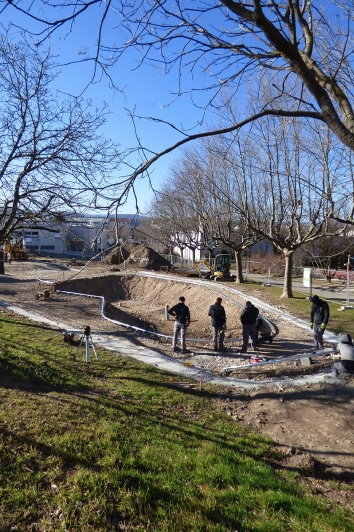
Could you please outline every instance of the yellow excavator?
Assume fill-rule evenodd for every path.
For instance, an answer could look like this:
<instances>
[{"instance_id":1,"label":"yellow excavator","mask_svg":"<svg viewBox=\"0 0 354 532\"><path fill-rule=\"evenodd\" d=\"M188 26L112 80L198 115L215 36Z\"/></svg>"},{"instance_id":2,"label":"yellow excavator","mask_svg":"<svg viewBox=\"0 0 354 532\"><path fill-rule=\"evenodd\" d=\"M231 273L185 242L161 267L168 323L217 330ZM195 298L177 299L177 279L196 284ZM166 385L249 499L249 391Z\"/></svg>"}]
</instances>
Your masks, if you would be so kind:
<instances>
[{"instance_id":1,"label":"yellow excavator","mask_svg":"<svg viewBox=\"0 0 354 532\"><path fill-rule=\"evenodd\" d=\"M228 280L232 281L236 278L230 274L231 263L231 259L230 255L226 254L218 254L215 258L215 262L213 267L208 259L203 259L199 261L194 261L193 265L200 278L209 279L217 281L224 280ZM206 269L201 266L206 265Z\"/></svg>"},{"instance_id":2,"label":"yellow excavator","mask_svg":"<svg viewBox=\"0 0 354 532\"><path fill-rule=\"evenodd\" d=\"M28 253L26 249L25 239L22 237L8 237L4 243L4 257L6 261L11 262L11 260L28 260Z\"/></svg>"}]
</instances>

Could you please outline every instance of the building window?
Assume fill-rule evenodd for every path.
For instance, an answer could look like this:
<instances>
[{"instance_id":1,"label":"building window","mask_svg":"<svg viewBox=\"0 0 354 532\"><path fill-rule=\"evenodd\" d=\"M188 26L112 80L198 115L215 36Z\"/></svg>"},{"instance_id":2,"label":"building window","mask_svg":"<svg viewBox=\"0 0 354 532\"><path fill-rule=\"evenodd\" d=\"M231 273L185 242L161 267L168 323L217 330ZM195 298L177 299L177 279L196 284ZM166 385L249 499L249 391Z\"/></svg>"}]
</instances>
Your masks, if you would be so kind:
<instances>
[{"instance_id":1,"label":"building window","mask_svg":"<svg viewBox=\"0 0 354 532\"><path fill-rule=\"evenodd\" d=\"M29 236L30 238L30 236L34 237L38 237L38 233L39 235L38 231L25 231L24 234L25 232L25 236Z\"/></svg>"}]
</instances>

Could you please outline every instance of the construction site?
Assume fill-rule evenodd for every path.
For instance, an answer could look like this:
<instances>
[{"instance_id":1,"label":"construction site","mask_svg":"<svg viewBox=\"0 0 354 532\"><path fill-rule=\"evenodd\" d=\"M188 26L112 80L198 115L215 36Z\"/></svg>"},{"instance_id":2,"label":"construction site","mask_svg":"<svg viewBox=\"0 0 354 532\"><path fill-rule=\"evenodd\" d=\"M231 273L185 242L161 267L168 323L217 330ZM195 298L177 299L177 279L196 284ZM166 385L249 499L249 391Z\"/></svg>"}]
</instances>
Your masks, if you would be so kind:
<instances>
[{"instance_id":1,"label":"construction site","mask_svg":"<svg viewBox=\"0 0 354 532\"><path fill-rule=\"evenodd\" d=\"M179 271L170 271L167 261L143 245L137 245L123 251L113 253L102 261L87 266L69 263L62 259L33 259L7 263L5 275L1 275L0 312L4 314L22 313L25 317L48 323L61 334L66 330L79 333L85 325L89 324L94 342L99 345L109 341L112 349L155 365L161 370L170 372L174 380L204 381L215 385L218 390L217 405L236 421L257 427L271 436L288 455L289 464L322 462L337 473L354 479L354 461L352 453L348 452L354 445L353 421L354 379L351 375L341 375L341 379L333 379L330 371L336 337L329 332L325 338L325 352L321 357L313 353L313 334L308 324L288 314L280 305L276 307L260 299L260 291L228 282L219 282L194 276L183 276ZM272 325L274 336L273 344L262 344L256 354L261 363L253 364L251 358L254 354L250 346L247 353L239 353L242 342L242 329L240 316L246 300L251 300L266 320ZM166 310L176 304L182 294L191 313L191 321L187 334L188 353L172 352L173 319ZM213 351L211 325L208 310L217 297L222 297L227 317L227 327L225 335L225 352Z\"/></svg>"}]
</instances>

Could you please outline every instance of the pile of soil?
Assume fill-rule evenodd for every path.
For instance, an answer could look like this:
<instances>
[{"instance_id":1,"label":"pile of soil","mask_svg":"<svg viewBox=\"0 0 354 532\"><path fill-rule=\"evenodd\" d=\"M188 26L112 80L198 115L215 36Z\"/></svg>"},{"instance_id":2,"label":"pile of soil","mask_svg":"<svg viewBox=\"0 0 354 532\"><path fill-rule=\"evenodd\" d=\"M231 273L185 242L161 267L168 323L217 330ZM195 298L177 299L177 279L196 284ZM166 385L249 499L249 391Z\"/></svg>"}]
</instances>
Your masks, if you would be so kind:
<instances>
[{"instance_id":1,"label":"pile of soil","mask_svg":"<svg viewBox=\"0 0 354 532\"><path fill-rule=\"evenodd\" d=\"M125 263L126 262L128 266L135 266L141 269L153 270L158 271L162 268L168 271L172 267L171 263L151 248L143 244L131 243L125 243L124 245L118 246L101 262L105 264L118 265Z\"/></svg>"}]
</instances>

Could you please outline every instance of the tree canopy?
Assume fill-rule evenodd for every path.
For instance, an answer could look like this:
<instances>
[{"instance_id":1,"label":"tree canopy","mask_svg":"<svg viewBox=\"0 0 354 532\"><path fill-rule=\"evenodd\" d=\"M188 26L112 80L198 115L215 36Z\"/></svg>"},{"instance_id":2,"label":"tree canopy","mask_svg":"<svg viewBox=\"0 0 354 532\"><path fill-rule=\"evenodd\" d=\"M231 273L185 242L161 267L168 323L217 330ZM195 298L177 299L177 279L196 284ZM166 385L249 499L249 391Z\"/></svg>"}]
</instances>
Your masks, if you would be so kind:
<instances>
[{"instance_id":1,"label":"tree canopy","mask_svg":"<svg viewBox=\"0 0 354 532\"><path fill-rule=\"evenodd\" d=\"M224 244L236 253L238 280L242 282L241 255L259 239L268 242L284 256L285 273L283 297L292 297L292 269L294 253L305 245L324 237L343 235L346 226L335 221L337 217L346 218L353 208L347 194L346 183L351 187L351 152L341 144L327 128L315 128L304 119L285 118L265 117L247 130L198 142L197 150L185 150L180 160L172 166L168 182L168 186L164 185L154 205L158 207L156 215L163 212L166 220L176 220L174 228L187 247L191 247L187 238L191 221L194 221L194 235L201 226L211 242Z\"/></svg>"},{"instance_id":2,"label":"tree canopy","mask_svg":"<svg viewBox=\"0 0 354 532\"><path fill-rule=\"evenodd\" d=\"M327 138L326 127L343 148L354 151L353 68L353 0L332 1L294 0L255 0L249 1L218 0L195 0L191 2L180 0L108 0L104 3L94 0L80 0L73 4L64 0L54 4L45 0L15 0L11 2L0 0L3 10L22 12L22 28L31 33L39 45L56 31L64 35L75 31L74 20L91 11L97 22L97 31L92 42L94 51L85 61L92 60L97 68L108 74L113 84L118 85L112 66L119 64L124 56L133 57L132 69L148 64L165 76L171 76L171 105L176 98L189 96L202 115L195 129L186 131L180 124L170 124L180 135L180 140L159 152L138 143L137 148L143 162L125 178L123 194L133 186L137 177L148 173L152 165L165 154L195 140L233 132L269 117L277 119L281 128L281 119L307 120L315 124L324 124L324 138ZM324 187L320 192L326 200L322 205L326 210L326 221L330 216L353 224L353 182L349 163L348 187L340 201L352 203L350 208L339 209L327 179L315 185ZM208 109L217 114L230 105L234 108L232 119L227 125L215 121L210 126ZM291 200L281 211L296 221L295 199ZM307 182L301 179L296 193L300 202L303 185L308 192L311 182L310 175ZM121 202L122 194L115 201Z\"/></svg>"},{"instance_id":3,"label":"tree canopy","mask_svg":"<svg viewBox=\"0 0 354 532\"><path fill-rule=\"evenodd\" d=\"M68 214L79 213L99 205L100 191L107 185L107 179L119 163L118 149L111 141L100 136L99 129L105 122L107 108L97 109L83 99L65 98L51 92L51 85L57 73L49 54L43 55L23 40L15 42L9 39L8 33L4 32L0 37L0 185L0 243L16 229L29 226L50 228L58 222L63 222Z\"/></svg>"},{"instance_id":4,"label":"tree canopy","mask_svg":"<svg viewBox=\"0 0 354 532\"><path fill-rule=\"evenodd\" d=\"M217 94L227 85L231 98L241 97L250 89L257 95L260 83L266 72L271 75L271 81L277 93L265 102L263 98L254 113L242 118L252 120L263 114L306 116L325 122L343 144L354 150L353 73L353 4L351 0L314 2L310 0L299 1L255 0L251 2L227 0L196 0L192 3L178 0L154 1L109 0L104 3L93 0L81 0L73 4L64 0L55 4L41 0L30 2L1 0L4 10L18 10L32 19L32 25L22 25L35 33L37 41L41 42L55 31L75 32L73 20L91 9L97 21L97 34L93 37L94 53L89 57L105 70L121 59L122 55L133 49L139 53L140 62L153 64L165 75L177 68L178 83L172 93L177 96L188 90L197 105L200 99L208 105L214 105Z\"/></svg>"}]
</instances>

